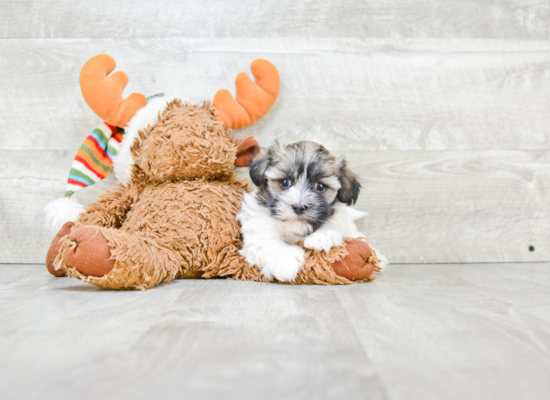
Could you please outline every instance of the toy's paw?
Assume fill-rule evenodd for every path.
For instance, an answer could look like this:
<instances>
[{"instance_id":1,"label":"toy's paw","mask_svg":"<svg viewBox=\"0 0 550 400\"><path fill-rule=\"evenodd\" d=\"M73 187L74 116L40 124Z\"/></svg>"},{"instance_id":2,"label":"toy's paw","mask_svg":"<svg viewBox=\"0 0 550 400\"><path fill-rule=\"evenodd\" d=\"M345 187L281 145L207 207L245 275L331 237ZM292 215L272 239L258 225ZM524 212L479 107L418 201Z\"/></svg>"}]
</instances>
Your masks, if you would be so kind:
<instances>
[{"instance_id":1,"label":"toy's paw","mask_svg":"<svg viewBox=\"0 0 550 400\"><path fill-rule=\"evenodd\" d=\"M88 276L100 277L105 275L113 269L115 262L111 257L110 247L106 239L96 227L82 227L72 231L69 238L73 245L65 249L64 254L64 260L67 265Z\"/></svg>"},{"instance_id":2,"label":"toy's paw","mask_svg":"<svg viewBox=\"0 0 550 400\"><path fill-rule=\"evenodd\" d=\"M54 262L58 254L62 244L61 239L70 233L72 227L76 224L73 222L66 222L59 231L53 239L51 243L48 251L46 257L46 265L49 272L53 275L57 277L62 277L66 276L66 271L62 268L56 270L54 266Z\"/></svg>"},{"instance_id":3,"label":"toy's paw","mask_svg":"<svg viewBox=\"0 0 550 400\"><path fill-rule=\"evenodd\" d=\"M367 263L367 259L370 257L372 250L366 243L360 240L354 239L346 244L346 248L349 254L341 260L336 262L332 265L334 272L338 275L353 281L367 279L373 275L374 271L374 265Z\"/></svg>"},{"instance_id":4,"label":"toy's paw","mask_svg":"<svg viewBox=\"0 0 550 400\"><path fill-rule=\"evenodd\" d=\"M298 273L304 264L305 258L305 252L301 247L295 246L290 246L285 252L270 260L268 264L263 267L261 271L264 276L269 279L273 279L274 278L281 282L288 282L295 281Z\"/></svg>"},{"instance_id":5,"label":"toy's paw","mask_svg":"<svg viewBox=\"0 0 550 400\"><path fill-rule=\"evenodd\" d=\"M333 229L325 229L327 230L321 229L306 237L304 241L304 248L312 249L316 251L320 251L324 250L328 253L332 247L339 246L343 243L343 237L340 231Z\"/></svg>"}]
</instances>

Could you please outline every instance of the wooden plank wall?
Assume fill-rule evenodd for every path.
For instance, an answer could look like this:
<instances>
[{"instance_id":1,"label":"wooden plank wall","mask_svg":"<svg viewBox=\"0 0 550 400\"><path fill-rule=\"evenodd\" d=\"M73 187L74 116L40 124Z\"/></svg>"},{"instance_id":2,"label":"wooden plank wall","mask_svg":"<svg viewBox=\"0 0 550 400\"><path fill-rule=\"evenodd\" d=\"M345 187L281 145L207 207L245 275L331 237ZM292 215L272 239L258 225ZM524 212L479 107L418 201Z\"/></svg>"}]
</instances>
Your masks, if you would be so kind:
<instances>
[{"instance_id":1,"label":"wooden plank wall","mask_svg":"<svg viewBox=\"0 0 550 400\"><path fill-rule=\"evenodd\" d=\"M82 100L77 82L80 67L91 56L103 52L111 54L131 79L125 93L178 93L193 101L210 99L219 88L232 88L234 77L258 57L270 59L280 70L282 81L281 96L267 118L235 135L253 134L265 147L275 138L288 142L307 139L321 142L336 153L348 156L352 168L362 177L365 189L357 206L371 214L359 225L394 263L549 261L550 257L550 4L545 0L467 1L302 1L226 2L126 1L0 1L0 194L0 263L42 263L51 237L43 228L43 207L51 200L62 195L68 171L77 148L99 121ZM112 178L77 195L85 203L115 183Z\"/></svg>"}]
</instances>

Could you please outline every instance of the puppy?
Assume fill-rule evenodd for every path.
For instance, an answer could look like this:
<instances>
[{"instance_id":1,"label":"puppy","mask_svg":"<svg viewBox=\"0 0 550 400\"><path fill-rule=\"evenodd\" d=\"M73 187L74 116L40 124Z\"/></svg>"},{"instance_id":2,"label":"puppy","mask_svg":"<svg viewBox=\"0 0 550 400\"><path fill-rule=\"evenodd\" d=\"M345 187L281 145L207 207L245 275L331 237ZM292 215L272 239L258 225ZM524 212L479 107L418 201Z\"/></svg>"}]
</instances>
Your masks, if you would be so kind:
<instances>
[{"instance_id":1,"label":"puppy","mask_svg":"<svg viewBox=\"0 0 550 400\"><path fill-rule=\"evenodd\" d=\"M241 230L244 244L240 254L252 265L256 265L266 278L282 281L294 281L304 262L305 251L294 244L304 239L304 247L318 251L324 250L328 252L332 247L342 245L344 237L365 237L357 230L354 220L362 217L367 214L348 207L357 201L361 187L357 176L348 169L344 158L337 159L322 145L309 141L304 141L282 146L277 142L257 156L250 164L250 177L257 188L251 193L246 193L237 219L241 222ZM386 259L377 252L383 268L388 264Z\"/></svg>"}]
</instances>

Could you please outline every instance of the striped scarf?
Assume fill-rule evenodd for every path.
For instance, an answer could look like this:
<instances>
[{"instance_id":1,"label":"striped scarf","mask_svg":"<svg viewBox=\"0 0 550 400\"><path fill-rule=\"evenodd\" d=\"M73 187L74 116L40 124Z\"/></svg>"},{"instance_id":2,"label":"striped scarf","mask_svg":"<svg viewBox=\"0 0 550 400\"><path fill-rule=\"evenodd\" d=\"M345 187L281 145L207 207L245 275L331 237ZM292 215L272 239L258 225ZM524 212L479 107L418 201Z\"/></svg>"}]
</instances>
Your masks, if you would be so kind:
<instances>
[{"instance_id":1,"label":"striped scarf","mask_svg":"<svg viewBox=\"0 0 550 400\"><path fill-rule=\"evenodd\" d=\"M69 198L77 190L94 184L110 175L113 170L113 157L115 157L120 149L124 131L122 128L116 127L103 122L87 137L81 146L72 164L64 197ZM148 97L148 100L158 97L163 97L164 93L159 93Z\"/></svg>"},{"instance_id":2,"label":"striped scarf","mask_svg":"<svg viewBox=\"0 0 550 400\"><path fill-rule=\"evenodd\" d=\"M123 129L108 124L104 121L87 137L81 146L72 164L64 197L70 197L77 190L91 185L105 178L111 174L113 170L113 157L116 156L119 150L123 135Z\"/></svg>"}]
</instances>

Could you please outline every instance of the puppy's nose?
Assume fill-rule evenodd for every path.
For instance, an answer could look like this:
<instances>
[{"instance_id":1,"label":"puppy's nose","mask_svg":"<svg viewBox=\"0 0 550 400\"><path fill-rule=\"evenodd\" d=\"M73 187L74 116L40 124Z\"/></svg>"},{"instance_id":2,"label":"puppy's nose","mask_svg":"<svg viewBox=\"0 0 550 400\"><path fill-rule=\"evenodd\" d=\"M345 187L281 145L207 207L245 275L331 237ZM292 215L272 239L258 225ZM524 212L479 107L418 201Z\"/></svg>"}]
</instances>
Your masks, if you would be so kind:
<instances>
[{"instance_id":1,"label":"puppy's nose","mask_svg":"<svg viewBox=\"0 0 550 400\"><path fill-rule=\"evenodd\" d=\"M293 203L292 208L296 214L300 215L302 213L308 208L306 205L300 204L294 204Z\"/></svg>"}]
</instances>

